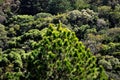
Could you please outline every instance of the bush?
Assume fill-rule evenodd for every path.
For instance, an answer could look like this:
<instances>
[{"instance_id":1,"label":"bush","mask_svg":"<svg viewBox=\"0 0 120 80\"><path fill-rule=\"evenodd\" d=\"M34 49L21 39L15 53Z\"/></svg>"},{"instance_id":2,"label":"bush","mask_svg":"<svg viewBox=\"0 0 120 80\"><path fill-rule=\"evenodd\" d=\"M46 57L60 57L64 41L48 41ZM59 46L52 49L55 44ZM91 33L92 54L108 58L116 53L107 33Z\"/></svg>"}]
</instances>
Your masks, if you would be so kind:
<instances>
[{"instance_id":1,"label":"bush","mask_svg":"<svg viewBox=\"0 0 120 80\"><path fill-rule=\"evenodd\" d=\"M94 21L98 18L97 12L96 14L93 10L88 9L84 9L80 11L77 10L71 11L68 13L68 20L72 23L76 25L76 23L79 27L80 26L84 25L89 24L93 26L92 23L93 25Z\"/></svg>"},{"instance_id":2,"label":"bush","mask_svg":"<svg viewBox=\"0 0 120 80\"><path fill-rule=\"evenodd\" d=\"M8 31L8 36L11 37L15 36L19 36L26 32L32 28L33 28L32 24L33 26L34 17L30 15L16 15L14 16L8 20L7 25L10 27L7 27Z\"/></svg>"},{"instance_id":3,"label":"bush","mask_svg":"<svg viewBox=\"0 0 120 80\"><path fill-rule=\"evenodd\" d=\"M86 2L88 1L82 0L72 0L75 2L70 4L74 6L71 6L75 9L80 10L85 9L90 7L90 5Z\"/></svg>"},{"instance_id":4,"label":"bush","mask_svg":"<svg viewBox=\"0 0 120 80\"><path fill-rule=\"evenodd\" d=\"M23 50L19 49L8 49L10 50L6 50L3 54L0 54L0 65L1 63L0 68L0 80L18 80L26 78L25 77L25 71L26 73L25 65L26 67L25 63L26 59L25 52Z\"/></svg>"},{"instance_id":5,"label":"bush","mask_svg":"<svg viewBox=\"0 0 120 80\"><path fill-rule=\"evenodd\" d=\"M48 8L48 12L50 12L52 14L62 13L67 11L71 10L71 5L69 0L52 0L52 2L51 0Z\"/></svg>"},{"instance_id":6,"label":"bush","mask_svg":"<svg viewBox=\"0 0 120 80\"><path fill-rule=\"evenodd\" d=\"M108 29L108 24L109 26L108 22L103 19L97 19L97 30L99 31L103 29Z\"/></svg>"},{"instance_id":7,"label":"bush","mask_svg":"<svg viewBox=\"0 0 120 80\"><path fill-rule=\"evenodd\" d=\"M41 35L43 34L41 33L42 31L37 30L39 29L32 29L22 35L18 37L14 37L9 40L8 43L8 48L15 48L13 47L17 48L21 48L27 52L31 51L32 49L33 51L33 45L32 44L36 43L43 38L42 37Z\"/></svg>"},{"instance_id":8,"label":"bush","mask_svg":"<svg viewBox=\"0 0 120 80\"><path fill-rule=\"evenodd\" d=\"M30 79L42 80L41 79L47 80L51 79L58 80L63 80L68 79L66 80L83 79L87 80L90 79L101 79L107 80L107 78L105 74L103 69L99 67L97 67L96 61L96 57L92 55L90 51L84 48L86 47L76 38L75 33L65 28L62 28L60 24L58 26L51 24L51 25L47 30L47 31L44 35L42 40L38 43L37 44L37 48L32 52L31 53L28 59L29 62L28 69L30 72L29 80Z\"/></svg>"},{"instance_id":9,"label":"bush","mask_svg":"<svg viewBox=\"0 0 120 80\"><path fill-rule=\"evenodd\" d=\"M49 13L37 13L34 17L36 18L34 19L43 18L51 17L53 16Z\"/></svg>"},{"instance_id":10,"label":"bush","mask_svg":"<svg viewBox=\"0 0 120 80\"><path fill-rule=\"evenodd\" d=\"M7 31L5 30L5 26L1 24L0 25L0 48L4 48L3 49L6 47L7 39L8 39L7 35Z\"/></svg>"},{"instance_id":11,"label":"bush","mask_svg":"<svg viewBox=\"0 0 120 80\"><path fill-rule=\"evenodd\" d=\"M119 27L120 25L120 11L115 11L110 13L110 17L111 27Z\"/></svg>"},{"instance_id":12,"label":"bush","mask_svg":"<svg viewBox=\"0 0 120 80\"><path fill-rule=\"evenodd\" d=\"M48 5L50 1L51 0L21 0L20 11L20 13L25 14L35 15L36 13L45 12L47 11Z\"/></svg>"},{"instance_id":13,"label":"bush","mask_svg":"<svg viewBox=\"0 0 120 80\"><path fill-rule=\"evenodd\" d=\"M111 7L109 6L102 6L98 7L98 12L100 17L103 17L109 19L109 16L111 11Z\"/></svg>"},{"instance_id":14,"label":"bush","mask_svg":"<svg viewBox=\"0 0 120 80\"><path fill-rule=\"evenodd\" d=\"M105 69L107 74L108 74L110 79L119 80L120 78L120 74L118 74L120 70L120 63L119 59L112 56L106 55L104 56L102 56L98 58L98 64L99 64L103 65Z\"/></svg>"},{"instance_id":15,"label":"bush","mask_svg":"<svg viewBox=\"0 0 120 80\"><path fill-rule=\"evenodd\" d=\"M105 43L114 42L119 42L120 40L120 34L119 36L120 32L120 28L113 28L106 30L106 34L103 36L105 37L104 40Z\"/></svg>"}]
</instances>

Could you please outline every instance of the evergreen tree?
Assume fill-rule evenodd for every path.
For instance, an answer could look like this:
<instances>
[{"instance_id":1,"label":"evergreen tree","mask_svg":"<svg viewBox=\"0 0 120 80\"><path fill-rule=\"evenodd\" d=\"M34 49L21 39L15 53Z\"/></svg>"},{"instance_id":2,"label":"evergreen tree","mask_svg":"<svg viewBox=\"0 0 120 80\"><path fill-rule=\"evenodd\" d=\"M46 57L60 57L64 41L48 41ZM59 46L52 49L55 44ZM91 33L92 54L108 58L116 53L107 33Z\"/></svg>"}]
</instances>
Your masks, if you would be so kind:
<instances>
[{"instance_id":1,"label":"evergreen tree","mask_svg":"<svg viewBox=\"0 0 120 80\"><path fill-rule=\"evenodd\" d=\"M107 76L106 76L102 67L98 67L96 63L96 57L92 55L92 53L87 49L85 47L82 43L83 42L78 41L77 37L76 37L74 32L72 32L69 30L65 28L62 28L61 25L59 25L57 26L52 24L47 30L47 31L44 35L42 40L37 44L36 45L35 44L36 48L30 55L28 59L28 69L30 72L30 74L29 79L44 80L75 80L92 80L94 79L107 80Z\"/></svg>"}]
</instances>

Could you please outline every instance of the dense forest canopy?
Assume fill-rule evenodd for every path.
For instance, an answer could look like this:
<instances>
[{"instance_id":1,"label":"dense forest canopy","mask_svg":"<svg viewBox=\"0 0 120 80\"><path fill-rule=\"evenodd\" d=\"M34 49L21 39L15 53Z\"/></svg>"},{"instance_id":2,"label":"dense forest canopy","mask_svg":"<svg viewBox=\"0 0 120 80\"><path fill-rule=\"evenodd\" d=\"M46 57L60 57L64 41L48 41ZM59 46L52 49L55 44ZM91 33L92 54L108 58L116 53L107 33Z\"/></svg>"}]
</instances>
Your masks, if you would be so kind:
<instances>
[{"instance_id":1,"label":"dense forest canopy","mask_svg":"<svg viewBox=\"0 0 120 80\"><path fill-rule=\"evenodd\" d=\"M0 0L0 80L58 80L97 80L120 80L120 0Z\"/></svg>"}]
</instances>

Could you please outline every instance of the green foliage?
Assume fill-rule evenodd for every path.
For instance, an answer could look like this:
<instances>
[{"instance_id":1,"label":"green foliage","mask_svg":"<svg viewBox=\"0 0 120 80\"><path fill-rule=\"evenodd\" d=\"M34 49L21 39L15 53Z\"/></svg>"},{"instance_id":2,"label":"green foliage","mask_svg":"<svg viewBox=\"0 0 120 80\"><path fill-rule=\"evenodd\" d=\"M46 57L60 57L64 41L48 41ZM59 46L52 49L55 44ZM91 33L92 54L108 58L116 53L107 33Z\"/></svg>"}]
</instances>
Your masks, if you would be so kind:
<instances>
[{"instance_id":1,"label":"green foliage","mask_svg":"<svg viewBox=\"0 0 120 80\"><path fill-rule=\"evenodd\" d=\"M99 67L97 67L96 61L96 57L92 55L90 51L85 49L85 47L81 42L80 43L76 37L74 32L72 32L66 28L62 28L60 23L58 26L52 24L50 25L52 26L48 27L47 32L43 35L43 39L37 44L37 48L32 52L31 53L28 60L29 62L28 69L30 72L30 79L43 79L45 80L52 79L56 80L61 79L61 80L68 79L86 79L84 80L91 79L98 79L96 78L107 80L107 78L105 74L103 77L104 71L104 70Z\"/></svg>"},{"instance_id":2,"label":"green foliage","mask_svg":"<svg viewBox=\"0 0 120 80\"><path fill-rule=\"evenodd\" d=\"M12 47L13 48L23 50L27 53L31 53L32 51L32 55L29 56L35 55L33 56L38 55L40 51L46 54L50 53L50 57L56 55L54 51L46 52L45 51L55 48L56 53L59 53L59 51L64 52L62 53L74 52L74 50L72 51L70 47L72 43L69 43L69 39L66 37L61 37L62 39L55 40L58 38L54 38L62 34L69 36L65 33L55 31L58 27L54 30L55 32L54 37L53 36L51 41L47 39L49 35L48 34L46 38L46 33L49 31L48 26L50 23L57 24L60 22L64 25L62 26L65 27L75 32L76 36L84 43L87 48L89 48L94 55L100 57L97 57L97 66L99 65L103 65L107 74L108 74L110 79L119 80L120 78L120 68L119 64L120 58L120 31L119 27L120 23L120 0L0 0L0 50L0 54L5 54L6 56L10 53L11 55L10 51L6 53L6 51L10 50L16 53L18 51L13 51ZM28 66L25 69L26 75L24 75L22 71L18 72L4 72L3 67L5 68L7 66L3 66L0 70L0 75L2 75L0 79L3 79L3 76L7 76L7 78L12 79L17 79L24 80L23 75L28 79L28 77L33 80L34 77L39 78L34 75L32 75L38 72L35 70L42 69L36 66L37 65L35 64L40 64L42 63L38 63L40 59L37 58L38 62L34 64L30 62L29 65L31 64L35 66ZM104 71L102 67L100 67L98 71L102 74L96 77L101 78L101 80L105 77L101 77L99 76L104 76ZM64 43L70 46L68 46L70 51L67 50L66 47L62 48L57 48L55 47L59 45L61 47ZM48 74L52 75L51 71L55 72L54 74L58 74L54 71L56 70L51 70L48 66L44 68L49 68L48 73ZM40 49L38 45L39 44L46 48L42 50L45 50L43 51L39 50ZM29 58L27 58L29 62L33 59L33 63L35 61L36 57L31 57L29 61ZM53 64L51 60L47 62L45 62L45 66L48 63ZM35 71L31 74L29 73L31 72L30 67ZM67 38L67 42L64 42L63 38ZM42 40L45 45L45 46L41 44ZM56 44L54 48L52 44ZM12 64L14 62L8 61ZM68 66L66 70L68 70L68 72L69 67ZM67 66L63 65L65 69L66 67ZM72 35L72 32L68 33ZM1 55L0 59L3 59ZM57 61L57 59L56 59L52 61ZM27 62L26 64L22 63L24 65L28 64ZM13 71L15 67L12 67ZM27 70L28 68L30 72L28 72ZM50 15L52 14L50 13L54 14L56 15ZM49 41L45 43L44 41ZM65 52L61 50L66 50ZM21 15L21 14L25 14L26 15ZM86 52L88 51L85 48ZM43 62L43 58L41 58L42 60ZM22 74L22 78L20 77ZM72 42L73 39L70 41ZM73 41L75 44L76 42ZM53 68L57 69L56 67ZM72 11L69 10L74 10ZM67 12L65 13L62 12ZM35 53L36 50L36 55ZM45 77L48 78L50 77Z\"/></svg>"},{"instance_id":3,"label":"green foliage","mask_svg":"<svg viewBox=\"0 0 120 80\"><path fill-rule=\"evenodd\" d=\"M90 4L89 6L88 1L80 0L21 0L20 11L20 13L25 14L32 14L33 15L40 12L48 12L54 14L61 13L71 10L76 9L81 10L87 8L89 8Z\"/></svg>"},{"instance_id":4,"label":"green foliage","mask_svg":"<svg viewBox=\"0 0 120 80\"><path fill-rule=\"evenodd\" d=\"M21 48L27 52L28 52L34 49L33 43L34 44L38 42L38 41L42 39L42 34L43 34L45 33L40 33L42 32L37 29L32 29L30 30L22 35L22 36L17 37L13 37L12 39L8 41L8 47L12 48L16 47L17 48Z\"/></svg>"},{"instance_id":5,"label":"green foliage","mask_svg":"<svg viewBox=\"0 0 120 80\"><path fill-rule=\"evenodd\" d=\"M119 27L120 23L120 11L114 11L116 12L111 12L110 15L111 15L111 19L110 19L112 27Z\"/></svg>"},{"instance_id":6,"label":"green foliage","mask_svg":"<svg viewBox=\"0 0 120 80\"><path fill-rule=\"evenodd\" d=\"M75 2L73 3L72 3L74 7L74 9L80 10L84 9L89 8L90 5L86 2L88 1L82 0L72 0Z\"/></svg>"},{"instance_id":7,"label":"green foliage","mask_svg":"<svg viewBox=\"0 0 120 80\"><path fill-rule=\"evenodd\" d=\"M5 26L1 24L0 25L0 48L5 48L7 41L8 37L7 36L7 31L5 30Z\"/></svg>"},{"instance_id":8,"label":"green foliage","mask_svg":"<svg viewBox=\"0 0 120 80\"><path fill-rule=\"evenodd\" d=\"M71 5L69 0L51 0L48 8L49 9L48 13L49 12L53 14L62 13L70 10L71 9Z\"/></svg>"},{"instance_id":9,"label":"green foliage","mask_svg":"<svg viewBox=\"0 0 120 80\"><path fill-rule=\"evenodd\" d=\"M107 68L109 70L110 69L111 70L112 69L112 65L110 64L111 63L104 60L100 60L99 63L100 64L104 66L106 70Z\"/></svg>"},{"instance_id":10,"label":"green foliage","mask_svg":"<svg viewBox=\"0 0 120 80\"><path fill-rule=\"evenodd\" d=\"M1 12L5 15L1 15L4 16L6 18L8 18L12 16L14 12L15 13L18 11L20 3L20 0L0 0L0 14Z\"/></svg>"},{"instance_id":11,"label":"green foliage","mask_svg":"<svg viewBox=\"0 0 120 80\"><path fill-rule=\"evenodd\" d=\"M19 36L23 35L23 34L31 29L37 29L41 30L46 27L48 26L48 24L52 22L53 18L49 16L53 16L52 15L45 13L40 13L38 14L34 15L36 16L26 15L16 15L9 19L7 23L8 27L7 26L8 32L8 36L11 37Z\"/></svg>"},{"instance_id":12,"label":"green foliage","mask_svg":"<svg viewBox=\"0 0 120 80\"><path fill-rule=\"evenodd\" d=\"M53 16L49 13L37 13L34 17L36 18L34 19L42 18L46 18L51 17Z\"/></svg>"},{"instance_id":13,"label":"green foliage","mask_svg":"<svg viewBox=\"0 0 120 80\"><path fill-rule=\"evenodd\" d=\"M48 7L48 5L50 1L51 0L21 0L20 11L20 13L25 14L32 14L33 15L40 12L46 12Z\"/></svg>"},{"instance_id":14,"label":"green foliage","mask_svg":"<svg viewBox=\"0 0 120 80\"><path fill-rule=\"evenodd\" d=\"M0 6L2 4L4 0L0 0Z\"/></svg>"},{"instance_id":15,"label":"green foliage","mask_svg":"<svg viewBox=\"0 0 120 80\"><path fill-rule=\"evenodd\" d=\"M0 79L3 80L19 80L23 78L23 80L25 76L24 75L26 70L25 67L26 66L25 63L26 55L25 57L25 52L23 50L19 49L10 49L12 50L7 50L2 54L0 54L0 65L1 63L0 68L0 76L1 74Z\"/></svg>"},{"instance_id":16,"label":"green foliage","mask_svg":"<svg viewBox=\"0 0 120 80\"><path fill-rule=\"evenodd\" d=\"M97 27L96 28L97 30L108 29L109 24L108 20L106 21L103 19L97 19Z\"/></svg>"},{"instance_id":17,"label":"green foliage","mask_svg":"<svg viewBox=\"0 0 120 80\"><path fill-rule=\"evenodd\" d=\"M86 34L88 31L89 30L91 30L89 25L83 25L79 27L75 27L74 30L75 31L78 38L83 39L85 38Z\"/></svg>"},{"instance_id":18,"label":"green foliage","mask_svg":"<svg viewBox=\"0 0 120 80\"><path fill-rule=\"evenodd\" d=\"M94 22L94 20L96 20L98 16L97 17L97 13L92 10L88 9L84 9L80 11L76 10L72 11L68 13L68 20L76 25L77 24L79 26L87 24L89 24L90 22L91 26Z\"/></svg>"},{"instance_id":19,"label":"green foliage","mask_svg":"<svg viewBox=\"0 0 120 80\"><path fill-rule=\"evenodd\" d=\"M5 26L1 24L0 25L0 39L5 39L7 36L7 31L5 30Z\"/></svg>"},{"instance_id":20,"label":"green foliage","mask_svg":"<svg viewBox=\"0 0 120 80\"><path fill-rule=\"evenodd\" d=\"M120 34L119 36L120 32L120 28L110 28L112 29L108 29L106 32L106 35L104 35L105 38L104 43L115 42L119 42L120 40Z\"/></svg>"},{"instance_id":21,"label":"green foliage","mask_svg":"<svg viewBox=\"0 0 120 80\"><path fill-rule=\"evenodd\" d=\"M70 11L68 14L68 19L70 19L72 21L76 20L81 17L81 12L78 10L73 10L75 11Z\"/></svg>"},{"instance_id":22,"label":"green foliage","mask_svg":"<svg viewBox=\"0 0 120 80\"><path fill-rule=\"evenodd\" d=\"M106 45L102 45L101 49L102 48L100 52L101 52L101 54L105 55L106 53L107 55L112 55L119 58L119 52L120 52L119 48L120 49L120 43L110 43ZM117 54L118 53L118 54ZM117 56L118 55L118 56Z\"/></svg>"},{"instance_id":23,"label":"green foliage","mask_svg":"<svg viewBox=\"0 0 120 80\"><path fill-rule=\"evenodd\" d=\"M118 4L115 6L115 10L113 11L120 11L120 4Z\"/></svg>"},{"instance_id":24,"label":"green foliage","mask_svg":"<svg viewBox=\"0 0 120 80\"><path fill-rule=\"evenodd\" d=\"M9 27L8 28L8 33L9 31L8 35L9 37L18 36L19 36L31 29L33 24L34 18L33 16L25 15L16 15L18 16L13 16L13 17L9 19L7 23Z\"/></svg>"},{"instance_id":25,"label":"green foliage","mask_svg":"<svg viewBox=\"0 0 120 80\"><path fill-rule=\"evenodd\" d=\"M99 16L102 17L107 18L107 20L109 16L111 11L111 7L109 6L102 6L98 7Z\"/></svg>"},{"instance_id":26,"label":"green foliage","mask_svg":"<svg viewBox=\"0 0 120 80\"><path fill-rule=\"evenodd\" d=\"M86 34L85 38L84 39L86 40L83 41L85 45L89 48L91 48L89 49L93 52L91 53L97 54L98 54L98 53L101 49L100 45L101 47L101 43L103 40L104 39L102 35L95 35L96 33L96 29L94 32L94 28L92 33L90 33ZM87 31L91 30L93 29L89 29Z\"/></svg>"},{"instance_id":27,"label":"green foliage","mask_svg":"<svg viewBox=\"0 0 120 80\"><path fill-rule=\"evenodd\" d=\"M24 23L28 23L29 21L33 21L34 19L34 17L30 15L17 15L13 16L13 17L9 19L8 23L10 23L22 25Z\"/></svg>"},{"instance_id":28,"label":"green foliage","mask_svg":"<svg viewBox=\"0 0 120 80\"><path fill-rule=\"evenodd\" d=\"M99 62L97 63L103 65L106 70L107 74L108 74L110 79L119 80L120 76L119 72L120 66L120 61L116 58L112 56L106 55L105 56L99 57L98 56Z\"/></svg>"}]
</instances>

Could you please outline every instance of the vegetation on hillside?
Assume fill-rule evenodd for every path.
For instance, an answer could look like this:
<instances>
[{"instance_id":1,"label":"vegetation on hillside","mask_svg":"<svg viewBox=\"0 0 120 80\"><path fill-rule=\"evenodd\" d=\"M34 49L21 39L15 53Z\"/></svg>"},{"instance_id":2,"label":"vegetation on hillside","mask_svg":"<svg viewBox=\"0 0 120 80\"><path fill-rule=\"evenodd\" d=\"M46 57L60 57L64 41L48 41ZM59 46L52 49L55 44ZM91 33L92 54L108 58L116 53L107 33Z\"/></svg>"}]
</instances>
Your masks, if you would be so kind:
<instances>
[{"instance_id":1,"label":"vegetation on hillside","mask_svg":"<svg viewBox=\"0 0 120 80\"><path fill-rule=\"evenodd\" d=\"M0 80L30 80L34 79L39 80L50 80L48 79L57 80L63 80L68 79L72 80L76 79L93 80L120 80L120 0L0 0Z\"/></svg>"}]
</instances>

